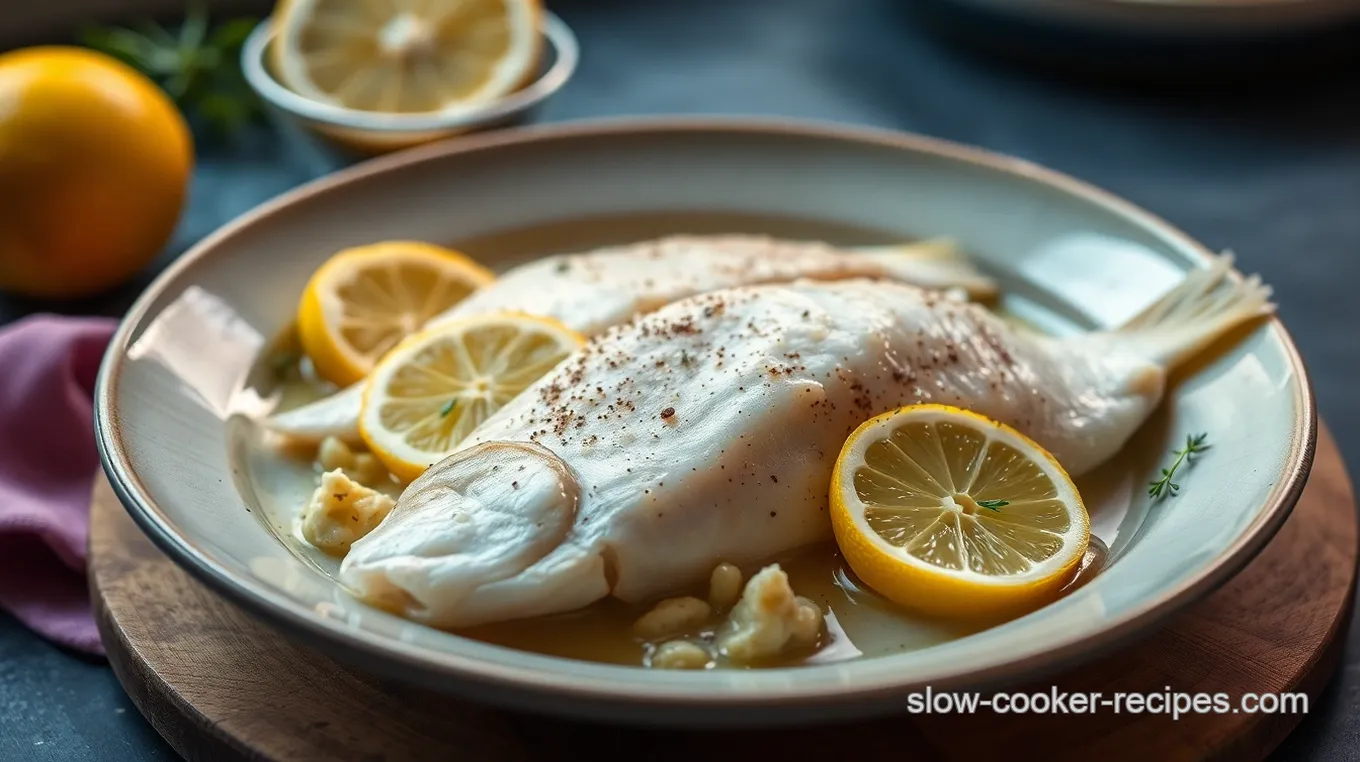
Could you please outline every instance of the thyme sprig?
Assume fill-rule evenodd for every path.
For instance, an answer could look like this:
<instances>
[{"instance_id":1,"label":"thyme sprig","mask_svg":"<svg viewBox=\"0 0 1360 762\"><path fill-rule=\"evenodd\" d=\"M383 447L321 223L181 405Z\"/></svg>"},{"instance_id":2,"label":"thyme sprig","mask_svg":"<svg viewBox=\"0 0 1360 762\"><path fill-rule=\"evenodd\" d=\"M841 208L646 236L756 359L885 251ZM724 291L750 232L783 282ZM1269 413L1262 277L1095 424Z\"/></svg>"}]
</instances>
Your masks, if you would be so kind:
<instances>
[{"instance_id":1,"label":"thyme sprig","mask_svg":"<svg viewBox=\"0 0 1360 762\"><path fill-rule=\"evenodd\" d=\"M1172 480L1180 466L1190 464L1197 455L1209 449L1210 445L1206 443L1207 433L1187 435L1184 447L1172 452L1176 457L1170 467L1162 468L1160 478L1151 482L1148 491L1149 495L1155 499L1177 495L1180 485Z\"/></svg>"}]
</instances>

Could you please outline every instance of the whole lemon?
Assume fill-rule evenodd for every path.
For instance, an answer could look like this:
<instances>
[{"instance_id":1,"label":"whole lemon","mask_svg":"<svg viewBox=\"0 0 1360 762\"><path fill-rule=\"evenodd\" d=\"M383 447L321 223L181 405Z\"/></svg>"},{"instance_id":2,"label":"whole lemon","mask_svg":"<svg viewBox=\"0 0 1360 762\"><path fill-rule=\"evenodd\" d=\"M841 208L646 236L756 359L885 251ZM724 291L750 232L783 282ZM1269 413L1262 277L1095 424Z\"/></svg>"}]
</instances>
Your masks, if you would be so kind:
<instances>
[{"instance_id":1,"label":"whole lemon","mask_svg":"<svg viewBox=\"0 0 1360 762\"><path fill-rule=\"evenodd\" d=\"M0 289L36 297L67 298L91 294L115 286L145 266L170 238L183 206L193 162L193 143L184 119L164 92L144 76L115 59L93 51L68 47L36 47L0 54Z\"/></svg>"}]
</instances>

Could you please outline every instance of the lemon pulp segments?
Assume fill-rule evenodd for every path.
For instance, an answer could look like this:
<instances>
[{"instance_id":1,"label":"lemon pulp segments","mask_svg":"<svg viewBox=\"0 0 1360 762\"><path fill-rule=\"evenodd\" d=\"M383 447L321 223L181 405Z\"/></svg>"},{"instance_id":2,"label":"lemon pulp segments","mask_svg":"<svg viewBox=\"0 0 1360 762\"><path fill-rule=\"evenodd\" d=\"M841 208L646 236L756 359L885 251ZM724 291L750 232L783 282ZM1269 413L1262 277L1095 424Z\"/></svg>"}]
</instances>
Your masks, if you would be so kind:
<instances>
[{"instance_id":1,"label":"lemon pulp segments","mask_svg":"<svg viewBox=\"0 0 1360 762\"><path fill-rule=\"evenodd\" d=\"M547 373L584 342L579 335L554 320L512 313L492 313L449 323L410 337L379 364L368 383L360 431L372 450L398 475L409 480L446 455L489 416Z\"/></svg>"},{"instance_id":2,"label":"lemon pulp segments","mask_svg":"<svg viewBox=\"0 0 1360 762\"><path fill-rule=\"evenodd\" d=\"M351 278L338 282L332 299L323 305L334 319L341 336L350 346L369 357L380 357L408 335L420 329L425 320L451 306L468 293L446 279L429 277L424 263L408 260L394 260L389 263L354 271Z\"/></svg>"},{"instance_id":3,"label":"lemon pulp segments","mask_svg":"<svg viewBox=\"0 0 1360 762\"><path fill-rule=\"evenodd\" d=\"M864 582L889 599L927 614L957 618L990 618L1021 613L1050 601L1078 568L1089 541L1089 520L1075 486L1052 456L1019 432L968 411L941 405L919 405L883 414L861 425L846 441L835 467L830 494L832 524L838 544L849 565Z\"/></svg>"},{"instance_id":4,"label":"lemon pulp segments","mask_svg":"<svg viewBox=\"0 0 1360 762\"><path fill-rule=\"evenodd\" d=\"M309 283L300 304L298 322L301 343L322 376L342 386L359 381L372 369L374 363L404 338L418 330L430 318L448 309L480 286L494 279L494 275L459 253L428 244L416 242L388 242L341 251L319 269Z\"/></svg>"},{"instance_id":5,"label":"lemon pulp segments","mask_svg":"<svg viewBox=\"0 0 1360 762\"><path fill-rule=\"evenodd\" d=\"M274 53L275 68L290 87L311 98L333 102L351 108L392 113L428 112L505 95L523 83L534 71L541 42L537 28L538 0L288 0L280 17L280 32Z\"/></svg>"},{"instance_id":6,"label":"lemon pulp segments","mask_svg":"<svg viewBox=\"0 0 1360 762\"><path fill-rule=\"evenodd\" d=\"M507 325L489 325L475 331L454 333L423 346L409 362L403 364L387 383L385 396L378 410L384 428L404 433L407 443L428 451L444 451L461 440L492 413L557 364L565 356L562 345L554 337L541 333L528 333Z\"/></svg>"},{"instance_id":7,"label":"lemon pulp segments","mask_svg":"<svg viewBox=\"0 0 1360 762\"><path fill-rule=\"evenodd\" d=\"M869 526L888 543L933 566L993 576L1025 573L1061 550L1071 522L1051 478L1027 458L1006 443L989 441L985 433L948 422L910 421L893 428L889 438L873 442L866 451L863 464L854 472L854 488L865 508L864 517Z\"/></svg>"}]
</instances>

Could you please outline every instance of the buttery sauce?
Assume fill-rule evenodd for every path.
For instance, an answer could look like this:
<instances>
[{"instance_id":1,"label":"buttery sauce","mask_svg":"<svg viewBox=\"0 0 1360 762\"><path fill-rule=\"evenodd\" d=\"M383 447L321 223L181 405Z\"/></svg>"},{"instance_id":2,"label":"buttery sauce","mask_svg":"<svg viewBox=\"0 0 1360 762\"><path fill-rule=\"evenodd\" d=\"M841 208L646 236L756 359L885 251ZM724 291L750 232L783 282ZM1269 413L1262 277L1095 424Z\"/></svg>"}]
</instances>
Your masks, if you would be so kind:
<instances>
[{"instance_id":1,"label":"buttery sauce","mask_svg":"<svg viewBox=\"0 0 1360 762\"><path fill-rule=\"evenodd\" d=\"M906 611L867 589L844 563L834 543L828 542L772 559L786 571L794 592L819 604L826 617L826 627L816 650L765 666L809 665L916 650L964 637L999 624L995 622L956 622L935 620ZM501 270L537 256L645 239L674 232L707 233L758 231L788 238L821 239L852 246L894 242L893 238L877 232L811 221L726 214L694 213L645 215L566 222L454 243L455 247ZM609 599L566 614L486 625L458 632L463 636L518 649L566 658L639 666L656 644L633 635L632 624L651 607ZM238 484L267 527L292 551L323 574L335 579L340 562L310 546L297 531L299 515L321 472L313 461L315 450L281 451L260 426L240 427L230 449L237 466ZM1093 537L1078 573L1064 589L1064 594L1089 582L1129 543L1146 517L1132 498L1142 490L1132 477L1142 466L1121 457L1076 481L1091 516ZM247 383L260 397L275 399L277 412L329 395L335 388L317 380L299 351L294 333L290 328L263 355ZM1021 302L999 304L1001 314L1026 329L1050 332L1065 321L1060 308L1048 309L1027 297ZM1156 435L1163 424L1156 416L1134 440ZM373 486L396 497L402 486L394 480ZM745 580L766 564L743 567ZM706 598L706 589L676 592ZM685 634L698 638L712 638L711 631Z\"/></svg>"},{"instance_id":2,"label":"buttery sauce","mask_svg":"<svg viewBox=\"0 0 1360 762\"><path fill-rule=\"evenodd\" d=\"M994 626L996 622L951 622L932 620L906 611L864 587L845 564L833 541L771 559L787 572L793 591L817 603L827 616L823 640L811 655L795 654L785 660L757 665L761 667L819 664L915 650L969 635ZM607 600L568 614L487 625L460 632L466 636L514 648L563 657L629 665L640 664L651 645L633 636L631 626L651 606L631 606L616 600ZM1103 543L1093 538L1092 546L1082 564L1082 569L1066 589L1080 587L1098 572L1107 554ZM746 579L766 564L743 567ZM706 590L680 591L703 598Z\"/></svg>"}]
</instances>

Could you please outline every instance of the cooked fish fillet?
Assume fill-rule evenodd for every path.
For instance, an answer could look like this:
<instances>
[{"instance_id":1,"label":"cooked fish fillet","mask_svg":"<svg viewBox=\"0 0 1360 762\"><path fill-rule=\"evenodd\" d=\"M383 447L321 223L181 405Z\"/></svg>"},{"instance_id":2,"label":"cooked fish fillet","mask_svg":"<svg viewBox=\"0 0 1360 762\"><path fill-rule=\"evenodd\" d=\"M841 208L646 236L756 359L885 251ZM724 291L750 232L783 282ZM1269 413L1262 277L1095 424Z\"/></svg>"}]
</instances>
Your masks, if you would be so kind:
<instances>
[{"instance_id":1,"label":"cooked fish fillet","mask_svg":"<svg viewBox=\"0 0 1360 762\"><path fill-rule=\"evenodd\" d=\"M960 289L977 298L994 294L994 284L971 266L948 241L938 240L914 244L846 250L823 243L785 241L762 236L728 235L720 236L680 236L537 260L513 269L446 312L433 318L426 326L503 309L554 318L587 337L679 299L700 293L744 285L785 282L801 278L828 280L861 277L888 278L928 288ZM362 384L356 384L326 399L277 415L267 421L269 428L298 440L319 441L328 436L357 439L357 422L362 401Z\"/></svg>"},{"instance_id":2,"label":"cooked fish fillet","mask_svg":"<svg viewBox=\"0 0 1360 762\"><path fill-rule=\"evenodd\" d=\"M976 297L995 293L991 281L981 276L945 241L849 252L820 242L792 242L765 237L729 235L725 236L676 236L585 253L544 258L516 268L430 321L431 326L460 317L504 310L528 312L558 319L587 337L690 295L746 285L788 282L798 279L833 280L860 277L880 277L935 289L961 288Z\"/></svg>"},{"instance_id":3,"label":"cooked fish fillet","mask_svg":"<svg viewBox=\"0 0 1360 762\"><path fill-rule=\"evenodd\" d=\"M462 449L417 478L377 530L355 543L341 566L341 580L361 596L419 621L449 628L571 610L607 596L641 602L701 580L720 562L750 563L829 537L828 485L836 456L847 435L862 421L897 406L924 401L960 405L1016 427L1047 447L1071 473L1083 473L1115 454L1161 400L1167 372L1243 321L1270 312L1269 291L1255 279L1239 281L1226 258L1199 272L1124 329L1058 340L1014 331L989 311L939 294L893 283L858 280L737 288L684 299L601 335L481 425Z\"/></svg>"}]
</instances>

